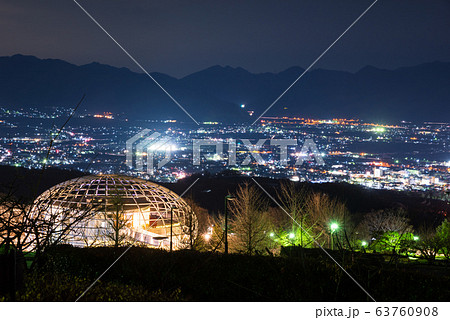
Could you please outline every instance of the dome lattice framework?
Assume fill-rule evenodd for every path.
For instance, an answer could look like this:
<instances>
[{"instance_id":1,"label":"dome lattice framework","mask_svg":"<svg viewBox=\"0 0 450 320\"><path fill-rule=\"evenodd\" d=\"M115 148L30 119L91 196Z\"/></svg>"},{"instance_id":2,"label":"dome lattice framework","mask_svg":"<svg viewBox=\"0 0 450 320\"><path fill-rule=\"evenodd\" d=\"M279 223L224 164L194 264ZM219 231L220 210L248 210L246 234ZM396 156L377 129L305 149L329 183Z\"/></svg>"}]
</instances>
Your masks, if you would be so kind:
<instances>
[{"instance_id":1,"label":"dome lattice framework","mask_svg":"<svg viewBox=\"0 0 450 320\"><path fill-rule=\"evenodd\" d=\"M35 201L33 209L34 213L48 218L52 217L69 218L68 212L75 214L81 214L85 211L91 211L65 238L66 242L76 246L99 245L106 245L111 244L117 225L114 226L115 221L119 215L123 227L120 231L120 235L130 241L158 247L169 248L172 229L172 240L174 248L182 248L187 246L191 238L197 236L198 223L195 214L185 201L172 191L155 183L134 177L115 175L96 175L73 179L59 184L42 193Z\"/></svg>"}]
</instances>

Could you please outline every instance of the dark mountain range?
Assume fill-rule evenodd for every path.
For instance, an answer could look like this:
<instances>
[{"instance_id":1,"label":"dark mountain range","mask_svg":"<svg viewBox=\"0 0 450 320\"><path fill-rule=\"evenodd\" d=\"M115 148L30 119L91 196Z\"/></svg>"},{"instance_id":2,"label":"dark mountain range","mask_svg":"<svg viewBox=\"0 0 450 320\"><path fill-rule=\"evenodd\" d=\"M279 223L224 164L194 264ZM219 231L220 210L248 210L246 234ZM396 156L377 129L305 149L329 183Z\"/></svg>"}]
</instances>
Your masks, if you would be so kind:
<instances>
[{"instance_id":1,"label":"dark mountain range","mask_svg":"<svg viewBox=\"0 0 450 320\"><path fill-rule=\"evenodd\" d=\"M384 70L369 66L355 73L318 69L308 72L266 115L290 115L321 118L333 118L337 117L358 118L368 121L392 122L400 120L421 121L450 121L450 63L434 62L416 66L400 68L395 70ZM118 68L97 63L77 66L61 60L47 59L42 60L32 56L15 55L10 57L0 57L0 106L72 106L85 93L87 97L83 107L92 112L108 111L127 114L127 116L153 119L168 118L189 121L188 117L144 74L133 72L125 68ZM279 73L269 73L253 74L241 68L214 66L179 79L160 73L152 73L153 77L199 121L252 121L278 97L304 70L299 67L293 67ZM253 117L248 116L247 110L255 110ZM239 107L245 103L245 110Z\"/></svg>"}]
</instances>

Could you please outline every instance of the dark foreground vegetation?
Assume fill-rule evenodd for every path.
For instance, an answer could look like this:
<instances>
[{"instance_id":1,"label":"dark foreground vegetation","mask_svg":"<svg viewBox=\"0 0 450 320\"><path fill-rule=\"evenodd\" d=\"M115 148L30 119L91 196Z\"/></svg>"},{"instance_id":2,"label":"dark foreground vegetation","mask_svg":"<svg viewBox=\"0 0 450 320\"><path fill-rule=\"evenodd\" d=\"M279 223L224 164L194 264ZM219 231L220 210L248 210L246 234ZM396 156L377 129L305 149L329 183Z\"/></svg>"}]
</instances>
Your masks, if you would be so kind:
<instances>
[{"instance_id":1,"label":"dark foreground vegetation","mask_svg":"<svg viewBox=\"0 0 450 320\"><path fill-rule=\"evenodd\" d=\"M319 249L295 249L283 250L280 257L253 255L225 255L218 253L186 251L169 252L155 249L132 247L79 301L370 301L367 295L334 263ZM374 254L352 253L344 251L334 251L333 255L377 301L448 301L450 297L450 270L446 262L429 265L411 260L400 261L391 257ZM34 270L24 275L24 284L16 293L17 301L75 301L111 264L127 248L79 248L63 245L48 250ZM11 296L7 293L3 293L1 300L10 300Z\"/></svg>"},{"instance_id":2,"label":"dark foreground vegetation","mask_svg":"<svg viewBox=\"0 0 450 320\"><path fill-rule=\"evenodd\" d=\"M203 176L186 197L190 212L194 212L198 220L197 235L194 220L184 221L189 240L183 247L190 249L173 252L134 246L110 268L114 261L124 253L130 243L137 243L119 233L128 224L121 217L120 198L114 198L112 214L102 218L107 223L116 222L108 231L112 237L109 242L91 244L88 248L76 248L61 244L70 243L70 233L78 230L75 226L103 210L96 200L81 208L68 207L61 211L47 210L49 207L34 206L35 197L53 184L82 175L78 172L48 169L40 171L0 167L0 204L0 301L74 301L80 297L80 301L371 301L370 297L318 247L323 247L378 301L448 301L450 297L450 227L448 194L439 195L373 190L345 184L328 184L318 185L269 179L258 179L260 188L251 180L233 176ZM191 177L169 187L181 194L196 177ZM108 269L107 273L90 288L91 284Z\"/></svg>"}]
</instances>

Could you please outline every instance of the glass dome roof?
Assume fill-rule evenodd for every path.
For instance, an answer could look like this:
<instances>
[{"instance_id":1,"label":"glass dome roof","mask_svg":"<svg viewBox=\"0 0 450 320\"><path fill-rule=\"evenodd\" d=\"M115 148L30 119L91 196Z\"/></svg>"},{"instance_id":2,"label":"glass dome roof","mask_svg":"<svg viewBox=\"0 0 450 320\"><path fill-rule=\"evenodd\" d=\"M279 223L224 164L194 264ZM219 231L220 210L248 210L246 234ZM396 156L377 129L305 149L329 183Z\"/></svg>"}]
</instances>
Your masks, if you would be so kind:
<instances>
[{"instance_id":1,"label":"glass dome roof","mask_svg":"<svg viewBox=\"0 0 450 320\"><path fill-rule=\"evenodd\" d=\"M187 237L196 236L197 228L197 219L188 204L171 190L152 182L134 177L119 175L94 175L72 179L54 186L43 193L34 201L34 212L60 212L64 210L79 210L90 207L95 203L98 213L95 218L92 218L81 227L88 230L105 228L108 219L106 213L116 212L120 203L120 210L128 221L127 234L136 241L149 244L153 246L167 246L170 236L170 226L172 221L173 242L179 247L185 242ZM90 237L88 232L81 232L86 238ZM70 241L76 246L79 242ZM76 234L80 234L79 229Z\"/></svg>"}]
</instances>

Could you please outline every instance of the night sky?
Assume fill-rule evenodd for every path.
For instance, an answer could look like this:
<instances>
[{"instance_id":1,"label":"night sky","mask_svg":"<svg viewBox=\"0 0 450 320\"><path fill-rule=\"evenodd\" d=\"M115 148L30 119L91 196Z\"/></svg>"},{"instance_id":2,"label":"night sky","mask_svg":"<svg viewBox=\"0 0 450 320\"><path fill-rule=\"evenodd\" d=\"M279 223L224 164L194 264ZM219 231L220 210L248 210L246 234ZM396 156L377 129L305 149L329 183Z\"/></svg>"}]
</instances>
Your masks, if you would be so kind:
<instances>
[{"instance_id":1,"label":"night sky","mask_svg":"<svg viewBox=\"0 0 450 320\"><path fill-rule=\"evenodd\" d=\"M315 59L374 1L366 0L351 1L343 0L273 1L257 0L218 1L214 0L190 1L97 0L93 1L78 0L149 72L160 72L179 77L218 64L244 68L253 72L279 72L291 66L306 67ZM375 5L314 68L355 71L367 65L372 65L381 68L394 68L439 60L450 61L450 0L379 0ZM17 53L33 55L43 58L58 58L77 64L85 64L95 61L139 71L130 59L70 0L24 0L18 1L0 0L0 56L12 55Z\"/></svg>"}]
</instances>

